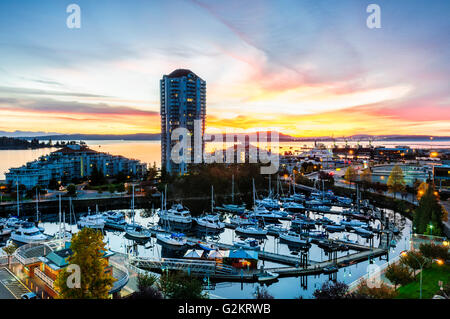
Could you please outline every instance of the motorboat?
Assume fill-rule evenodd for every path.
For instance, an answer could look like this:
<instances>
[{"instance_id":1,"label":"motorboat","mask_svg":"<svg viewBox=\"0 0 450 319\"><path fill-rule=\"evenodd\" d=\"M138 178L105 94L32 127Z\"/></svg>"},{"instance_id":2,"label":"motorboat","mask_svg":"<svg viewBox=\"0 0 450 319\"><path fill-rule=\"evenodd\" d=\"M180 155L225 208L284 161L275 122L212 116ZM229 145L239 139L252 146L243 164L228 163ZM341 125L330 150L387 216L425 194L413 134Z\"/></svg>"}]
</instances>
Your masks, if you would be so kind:
<instances>
[{"instance_id":1,"label":"motorboat","mask_svg":"<svg viewBox=\"0 0 450 319\"><path fill-rule=\"evenodd\" d=\"M260 250L260 244L255 240L247 238L247 239L240 241L242 240L233 241L233 245L240 248L252 250Z\"/></svg>"},{"instance_id":2,"label":"motorboat","mask_svg":"<svg viewBox=\"0 0 450 319\"><path fill-rule=\"evenodd\" d=\"M330 225L325 225L324 227L327 232L332 232L330 233L336 232L340 232L345 231L346 227L344 225L328 224Z\"/></svg>"},{"instance_id":3,"label":"motorboat","mask_svg":"<svg viewBox=\"0 0 450 319\"><path fill-rule=\"evenodd\" d=\"M280 234L280 239L284 240L285 241L299 245L303 245L304 246L310 245L310 239L304 239L298 234L292 231L289 231L289 232L282 234Z\"/></svg>"},{"instance_id":4,"label":"motorboat","mask_svg":"<svg viewBox=\"0 0 450 319\"><path fill-rule=\"evenodd\" d=\"M271 211L269 211L262 207L256 207L253 212L250 213L249 216L257 219L262 219L265 221L273 221L277 222L281 216L278 214L274 213Z\"/></svg>"},{"instance_id":5,"label":"motorboat","mask_svg":"<svg viewBox=\"0 0 450 319\"><path fill-rule=\"evenodd\" d=\"M267 198L259 199L255 201L258 206L261 206L268 209L279 209L280 207L279 201L270 197L265 197Z\"/></svg>"},{"instance_id":6,"label":"motorboat","mask_svg":"<svg viewBox=\"0 0 450 319\"><path fill-rule=\"evenodd\" d=\"M162 210L159 212L159 216L161 220L165 221L178 223L189 224L192 222L192 218L190 213L189 210L185 209L181 204L175 204L177 205L173 205L171 209L166 210Z\"/></svg>"},{"instance_id":7,"label":"motorboat","mask_svg":"<svg viewBox=\"0 0 450 319\"><path fill-rule=\"evenodd\" d=\"M243 214L245 211L245 206L244 204L240 205L234 204L224 204L220 207L216 207L216 209L227 212L232 213L239 214Z\"/></svg>"},{"instance_id":8,"label":"motorboat","mask_svg":"<svg viewBox=\"0 0 450 319\"><path fill-rule=\"evenodd\" d=\"M335 198L337 202L337 203L345 205L351 205L352 203L352 199L345 197L339 197L339 196Z\"/></svg>"},{"instance_id":9,"label":"motorboat","mask_svg":"<svg viewBox=\"0 0 450 319\"><path fill-rule=\"evenodd\" d=\"M317 224L328 225L335 223L330 219L324 216L320 219L316 220L316 222Z\"/></svg>"},{"instance_id":10,"label":"motorboat","mask_svg":"<svg viewBox=\"0 0 450 319\"><path fill-rule=\"evenodd\" d=\"M269 235L273 235L277 236L282 233L284 233L288 231L287 229L280 226L275 225L271 224L273 225L268 225L264 228L267 230Z\"/></svg>"},{"instance_id":11,"label":"motorboat","mask_svg":"<svg viewBox=\"0 0 450 319\"><path fill-rule=\"evenodd\" d=\"M240 226L235 229L236 232L250 236L254 235L255 236L264 236L266 235L268 231L264 229L260 228L256 226L250 226L242 227L244 226Z\"/></svg>"},{"instance_id":12,"label":"motorboat","mask_svg":"<svg viewBox=\"0 0 450 319\"><path fill-rule=\"evenodd\" d=\"M324 232L320 231L308 231L310 232L301 233L301 236L304 237L308 237L314 239L326 239L328 238L328 234Z\"/></svg>"},{"instance_id":13,"label":"motorboat","mask_svg":"<svg viewBox=\"0 0 450 319\"><path fill-rule=\"evenodd\" d=\"M264 271L255 275L258 281L261 282L265 282L272 281L276 280L279 276L279 275L280 274L267 271Z\"/></svg>"},{"instance_id":14,"label":"motorboat","mask_svg":"<svg viewBox=\"0 0 450 319\"><path fill-rule=\"evenodd\" d=\"M248 218L248 216L236 216L230 219L230 223L237 226L250 226L258 224L256 220L252 218Z\"/></svg>"},{"instance_id":15,"label":"motorboat","mask_svg":"<svg viewBox=\"0 0 450 319\"><path fill-rule=\"evenodd\" d=\"M103 230L105 225L105 220L101 214L96 214L92 215L89 215L82 217L81 216L78 222L77 221L77 226L81 229L86 227L89 228Z\"/></svg>"},{"instance_id":16,"label":"motorboat","mask_svg":"<svg viewBox=\"0 0 450 319\"><path fill-rule=\"evenodd\" d=\"M291 197L295 200L293 201L302 202L306 200L306 196L303 194L293 194Z\"/></svg>"},{"instance_id":17,"label":"motorboat","mask_svg":"<svg viewBox=\"0 0 450 319\"><path fill-rule=\"evenodd\" d=\"M157 240L165 244L175 246L183 246L187 244L187 240L184 234L182 233L173 233L169 234L157 234Z\"/></svg>"},{"instance_id":18,"label":"motorboat","mask_svg":"<svg viewBox=\"0 0 450 319\"><path fill-rule=\"evenodd\" d=\"M322 211L327 212L331 210L331 207L330 206L320 205L316 205L318 206L314 206L313 208L318 211Z\"/></svg>"},{"instance_id":19,"label":"motorboat","mask_svg":"<svg viewBox=\"0 0 450 319\"><path fill-rule=\"evenodd\" d=\"M6 227L10 229L17 229L23 225L24 221L19 219L18 218L13 216L14 217L9 217L6 221Z\"/></svg>"},{"instance_id":20,"label":"motorboat","mask_svg":"<svg viewBox=\"0 0 450 319\"><path fill-rule=\"evenodd\" d=\"M105 222L105 227L111 228L114 229L124 230L127 225L124 214L120 212L109 211L102 214L104 218Z\"/></svg>"},{"instance_id":21,"label":"motorboat","mask_svg":"<svg viewBox=\"0 0 450 319\"><path fill-rule=\"evenodd\" d=\"M354 220L343 220L339 223L342 225L346 226L347 228L362 227L367 225L368 224L360 221Z\"/></svg>"},{"instance_id":22,"label":"motorboat","mask_svg":"<svg viewBox=\"0 0 450 319\"><path fill-rule=\"evenodd\" d=\"M38 229L34 223L30 222L25 222L18 228L20 229L14 230L11 234L11 239L19 243L24 243L24 244L44 241L50 238L48 236L44 234Z\"/></svg>"},{"instance_id":23,"label":"motorboat","mask_svg":"<svg viewBox=\"0 0 450 319\"><path fill-rule=\"evenodd\" d=\"M286 202L284 203L283 204L283 209L284 209L291 212L300 212L305 210L305 206L299 203L293 202Z\"/></svg>"},{"instance_id":24,"label":"motorboat","mask_svg":"<svg viewBox=\"0 0 450 319\"><path fill-rule=\"evenodd\" d=\"M366 238L370 238L374 236L373 232L368 230L361 227L352 227L356 234L360 235L362 237Z\"/></svg>"},{"instance_id":25,"label":"motorboat","mask_svg":"<svg viewBox=\"0 0 450 319\"><path fill-rule=\"evenodd\" d=\"M291 222L291 226L295 228L310 229L314 229L316 226L316 222L312 219L305 217L301 218L297 218L292 220Z\"/></svg>"},{"instance_id":26,"label":"motorboat","mask_svg":"<svg viewBox=\"0 0 450 319\"><path fill-rule=\"evenodd\" d=\"M130 223L125 226L125 231L126 235L127 235L134 238L144 240L151 238L151 232L147 229L141 225L137 223Z\"/></svg>"},{"instance_id":27,"label":"motorboat","mask_svg":"<svg viewBox=\"0 0 450 319\"><path fill-rule=\"evenodd\" d=\"M193 218L199 226L203 227L217 230L225 228L225 223L221 222L218 215L208 215L201 217Z\"/></svg>"}]
</instances>

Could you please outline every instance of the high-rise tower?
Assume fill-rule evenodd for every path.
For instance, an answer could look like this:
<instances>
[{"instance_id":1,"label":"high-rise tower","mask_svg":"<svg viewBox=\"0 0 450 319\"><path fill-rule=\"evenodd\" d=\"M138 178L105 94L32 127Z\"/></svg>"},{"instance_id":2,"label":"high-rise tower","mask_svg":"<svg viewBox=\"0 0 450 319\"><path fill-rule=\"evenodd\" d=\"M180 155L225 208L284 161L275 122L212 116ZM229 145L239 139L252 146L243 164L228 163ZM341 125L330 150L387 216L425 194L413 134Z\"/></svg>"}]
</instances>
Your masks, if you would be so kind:
<instances>
[{"instance_id":1,"label":"high-rise tower","mask_svg":"<svg viewBox=\"0 0 450 319\"><path fill-rule=\"evenodd\" d=\"M205 131L206 109L206 82L191 71L186 69L177 69L168 75L164 75L160 81L161 119L161 154L162 158L161 165L168 172L172 174L176 173L183 174L187 172L187 165L184 161L178 164L171 161L171 150L176 141L171 141L171 135L173 130L179 127L186 128L190 133L189 137L191 140L191 162L194 162L194 120L201 120L201 131L202 155L204 150L203 136Z\"/></svg>"}]
</instances>

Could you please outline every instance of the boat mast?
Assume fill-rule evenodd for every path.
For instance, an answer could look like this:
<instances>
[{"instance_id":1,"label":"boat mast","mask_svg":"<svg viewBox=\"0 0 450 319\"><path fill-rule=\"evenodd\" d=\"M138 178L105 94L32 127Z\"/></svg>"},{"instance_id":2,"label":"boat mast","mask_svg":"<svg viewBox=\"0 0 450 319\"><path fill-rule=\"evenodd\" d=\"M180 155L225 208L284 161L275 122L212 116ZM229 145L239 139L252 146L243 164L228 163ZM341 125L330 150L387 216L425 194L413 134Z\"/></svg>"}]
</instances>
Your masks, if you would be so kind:
<instances>
[{"instance_id":1,"label":"boat mast","mask_svg":"<svg viewBox=\"0 0 450 319\"><path fill-rule=\"evenodd\" d=\"M234 174L232 174L232 202L234 205Z\"/></svg>"},{"instance_id":2,"label":"boat mast","mask_svg":"<svg viewBox=\"0 0 450 319\"><path fill-rule=\"evenodd\" d=\"M211 189L211 213L215 212L214 211L214 189L212 184Z\"/></svg>"},{"instance_id":3,"label":"boat mast","mask_svg":"<svg viewBox=\"0 0 450 319\"><path fill-rule=\"evenodd\" d=\"M36 186L36 221L38 224L39 220L38 201L38 190Z\"/></svg>"},{"instance_id":4,"label":"boat mast","mask_svg":"<svg viewBox=\"0 0 450 319\"><path fill-rule=\"evenodd\" d=\"M135 223L135 219L134 204L134 190L135 186L136 185L132 184L132 208L133 220L133 224Z\"/></svg>"},{"instance_id":5,"label":"boat mast","mask_svg":"<svg viewBox=\"0 0 450 319\"><path fill-rule=\"evenodd\" d=\"M59 194L59 236L58 236L60 240L61 236L61 231L62 233L61 224L61 194Z\"/></svg>"},{"instance_id":6,"label":"boat mast","mask_svg":"<svg viewBox=\"0 0 450 319\"><path fill-rule=\"evenodd\" d=\"M253 199L254 207L256 207L256 200L255 195L256 197L255 192L256 192L255 189L255 185L254 178L252 179L253 191Z\"/></svg>"},{"instance_id":7,"label":"boat mast","mask_svg":"<svg viewBox=\"0 0 450 319\"><path fill-rule=\"evenodd\" d=\"M16 190L17 196L17 217L21 216L20 215L20 210L19 206L20 208L19 199L19 183L18 174L16 178L16 182L17 192Z\"/></svg>"}]
</instances>

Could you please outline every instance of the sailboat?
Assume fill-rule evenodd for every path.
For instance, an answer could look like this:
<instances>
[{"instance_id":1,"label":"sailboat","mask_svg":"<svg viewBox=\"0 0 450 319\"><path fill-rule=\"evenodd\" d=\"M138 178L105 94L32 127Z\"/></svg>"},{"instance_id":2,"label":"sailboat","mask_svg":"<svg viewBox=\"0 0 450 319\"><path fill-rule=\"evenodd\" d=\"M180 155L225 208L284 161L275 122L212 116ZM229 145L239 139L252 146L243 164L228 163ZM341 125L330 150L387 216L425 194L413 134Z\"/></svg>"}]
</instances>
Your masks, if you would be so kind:
<instances>
[{"instance_id":1,"label":"sailboat","mask_svg":"<svg viewBox=\"0 0 450 319\"><path fill-rule=\"evenodd\" d=\"M219 230L225 228L225 224L224 223L220 221L219 216L214 214L214 189L212 185L211 187L211 214L206 215L201 217L193 218L199 226L212 229Z\"/></svg>"},{"instance_id":2,"label":"sailboat","mask_svg":"<svg viewBox=\"0 0 450 319\"><path fill-rule=\"evenodd\" d=\"M90 210L88 207L88 215L80 218L77 224L80 229L81 229L85 227L96 229L103 230L105 225L105 221L102 215L97 213L94 215L90 215Z\"/></svg>"},{"instance_id":3,"label":"sailboat","mask_svg":"<svg viewBox=\"0 0 450 319\"><path fill-rule=\"evenodd\" d=\"M187 244L187 240L184 234L180 233L161 233L156 235L157 239L158 240L163 243L168 245L177 246L183 246ZM167 187L167 185L166 184L165 193L166 195L162 194L161 195L161 214L165 215L166 209ZM167 218L166 220L164 220L167 224L168 227L169 220Z\"/></svg>"},{"instance_id":4,"label":"sailboat","mask_svg":"<svg viewBox=\"0 0 450 319\"><path fill-rule=\"evenodd\" d=\"M65 210L64 212L64 215L62 219L61 204L61 194L59 194L59 229L57 233L54 236L55 239L71 239L72 237L72 233L68 231L66 231L65 214Z\"/></svg>"},{"instance_id":5,"label":"sailboat","mask_svg":"<svg viewBox=\"0 0 450 319\"><path fill-rule=\"evenodd\" d=\"M125 226L125 231L128 236L138 239L145 240L149 239L151 236L151 232L147 229L141 225L135 222L134 198L134 189L135 185L132 185L132 212L133 218L132 223L129 224Z\"/></svg>"},{"instance_id":6,"label":"sailboat","mask_svg":"<svg viewBox=\"0 0 450 319\"><path fill-rule=\"evenodd\" d=\"M241 204L241 205L234 204L234 173L232 176L232 204L223 204L222 207L218 207L218 209L227 212L239 214L243 214L245 211L245 204Z\"/></svg>"}]
</instances>

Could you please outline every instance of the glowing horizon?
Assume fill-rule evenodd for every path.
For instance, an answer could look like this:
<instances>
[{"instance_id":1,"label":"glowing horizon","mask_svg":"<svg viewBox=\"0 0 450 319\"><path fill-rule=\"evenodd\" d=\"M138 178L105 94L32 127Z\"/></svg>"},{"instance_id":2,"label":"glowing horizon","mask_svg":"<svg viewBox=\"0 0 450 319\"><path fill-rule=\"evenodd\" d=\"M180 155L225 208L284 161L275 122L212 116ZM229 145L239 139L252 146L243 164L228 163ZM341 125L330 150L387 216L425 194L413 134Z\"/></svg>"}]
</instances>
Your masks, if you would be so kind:
<instances>
[{"instance_id":1,"label":"glowing horizon","mask_svg":"<svg viewBox=\"0 0 450 319\"><path fill-rule=\"evenodd\" d=\"M383 11L382 29L372 30L365 26L365 3L339 4L325 0L315 3L299 1L258 1L249 6L239 1L213 2L176 0L160 3L78 0L82 13L82 28L76 31L65 27L65 4L51 1L27 2L1 1L0 6L0 48L0 131L52 132L63 134L127 134L160 132L159 101L159 79L177 68L189 68L207 82L207 132L232 130L242 132L271 129L297 137L332 136L338 137L359 134L384 135L388 134L450 136L450 94L448 90L450 45L447 39L449 3L442 2L431 7L424 1L409 1L405 11L402 4L384 0L377 1Z\"/></svg>"}]
</instances>

